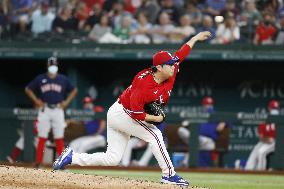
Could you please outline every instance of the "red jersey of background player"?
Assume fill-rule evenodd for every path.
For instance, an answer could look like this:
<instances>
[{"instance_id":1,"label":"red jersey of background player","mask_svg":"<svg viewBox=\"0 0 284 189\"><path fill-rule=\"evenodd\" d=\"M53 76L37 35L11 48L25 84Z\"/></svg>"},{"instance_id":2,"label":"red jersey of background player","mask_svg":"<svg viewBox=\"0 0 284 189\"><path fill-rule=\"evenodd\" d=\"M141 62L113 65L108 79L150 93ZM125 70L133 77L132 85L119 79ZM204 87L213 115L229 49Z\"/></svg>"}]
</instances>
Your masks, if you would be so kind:
<instances>
[{"instance_id":1,"label":"red jersey of background player","mask_svg":"<svg viewBox=\"0 0 284 189\"><path fill-rule=\"evenodd\" d=\"M173 87L177 72L178 72L180 64L190 52L190 47L185 44L173 55L180 59L174 66L174 73L172 77L165 81L159 84L155 81L150 69L145 69L139 72L134 78L131 85L119 96L119 101L128 112L131 113L131 117L134 119L145 120L146 114L144 111L144 105L151 102L157 102L164 105L167 104Z\"/></svg>"},{"instance_id":2,"label":"red jersey of background player","mask_svg":"<svg viewBox=\"0 0 284 189\"><path fill-rule=\"evenodd\" d=\"M262 123L258 126L258 130L259 136L260 136L264 138L275 138L275 124L273 123Z\"/></svg>"}]
</instances>

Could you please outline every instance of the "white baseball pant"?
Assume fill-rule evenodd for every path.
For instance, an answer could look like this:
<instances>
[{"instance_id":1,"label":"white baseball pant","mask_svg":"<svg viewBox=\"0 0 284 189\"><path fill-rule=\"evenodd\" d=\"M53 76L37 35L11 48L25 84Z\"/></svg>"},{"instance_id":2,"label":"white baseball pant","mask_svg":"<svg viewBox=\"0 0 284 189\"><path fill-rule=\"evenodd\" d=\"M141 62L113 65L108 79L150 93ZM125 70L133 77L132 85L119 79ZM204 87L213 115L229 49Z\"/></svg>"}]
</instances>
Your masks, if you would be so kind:
<instances>
[{"instance_id":1,"label":"white baseball pant","mask_svg":"<svg viewBox=\"0 0 284 189\"><path fill-rule=\"evenodd\" d=\"M109 108L107 115L107 143L108 141L107 151L104 153L96 153L92 154L82 153L78 153L74 152L72 158L72 164L75 164L83 166L88 166L92 165L95 166L114 166L118 165L121 160L128 142L130 138L130 136L134 136L143 140L149 143L152 149L152 152L157 160L159 165L162 170L163 176L171 176L175 174L175 171L164 143L161 131L155 126L144 121L135 120L131 118L128 111L124 109L122 105L116 102Z\"/></svg>"},{"instance_id":2,"label":"white baseball pant","mask_svg":"<svg viewBox=\"0 0 284 189\"><path fill-rule=\"evenodd\" d=\"M93 149L95 149L101 147L105 147L106 145L106 141L104 136L100 135L96 135L96 136L91 135L89 136L83 136L76 139L70 142L70 146L75 152L80 153L85 153L90 150Z\"/></svg>"},{"instance_id":3,"label":"white baseball pant","mask_svg":"<svg viewBox=\"0 0 284 189\"><path fill-rule=\"evenodd\" d=\"M205 136L201 135L198 137L199 143L199 150L211 151L215 149L215 142L212 138ZM178 134L183 141L184 142L187 144L189 144L190 131L186 128L182 127L180 127L177 132L178 132Z\"/></svg>"},{"instance_id":4,"label":"white baseball pant","mask_svg":"<svg viewBox=\"0 0 284 189\"><path fill-rule=\"evenodd\" d=\"M141 141L141 140L135 137L134 137L130 139L125 150L124 154L122 158L121 165L125 166L129 166L131 159L133 149L139 148ZM153 155L152 152L151 146L149 145L147 145L147 147L140 159L140 160L137 161L137 160L134 161L136 166L147 166L151 159Z\"/></svg>"},{"instance_id":5,"label":"white baseball pant","mask_svg":"<svg viewBox=\"0 0 284 189\"><path fill-rule=\"evenodd\" d=\"M253 148L252 152L251 152L245 167L245 170L266 170L267 161L266 158L267 155L275 150L275 142L270 143L258 142L256 146Z\"/></svg>"},{"instance_id":6,"label":"white baseball pant","mask_svg":"<svg viewBox=\"0 0 284 189\"><path fill-rule=\"evenodd\" d=\"M46 106L42 109L39 110L38 115L38 136L43 138L47 138L50 130L52 127L53 133L53 135L55 139L59 139L64 137L64 129L66 125L65 122L64 113L63 109L59 108L56 108L52 109Z\"/></svg>"}]
</instances>

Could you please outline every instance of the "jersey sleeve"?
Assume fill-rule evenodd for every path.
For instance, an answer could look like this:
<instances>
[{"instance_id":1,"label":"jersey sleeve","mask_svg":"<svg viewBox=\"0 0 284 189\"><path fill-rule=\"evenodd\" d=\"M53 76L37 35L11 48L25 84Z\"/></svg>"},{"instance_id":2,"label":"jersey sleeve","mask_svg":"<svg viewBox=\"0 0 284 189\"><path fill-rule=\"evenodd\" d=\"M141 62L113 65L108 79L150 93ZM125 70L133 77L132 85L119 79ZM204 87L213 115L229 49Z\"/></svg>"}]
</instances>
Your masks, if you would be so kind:
<instances>
[{"instance_id":1,"label":"jersey sleeve","mask_svg":"<svg viewBox=\"0 0 284 189\"><path fill-rule=\"evenodd\" d=\"M131 114L133 119L144 120L145 120L146 114L144 111L145 98L143 94L140 90L136 90L134 91L133 91L130 97L130 106Z\"/></svg>"},{"instance_id":2,"label":"jersey sleeve","mask_svg":"<svg viewBox=\"0 0 284 189\"><path fill-rule=\"evenodd\" d=\"M190 46L186 44L184 44L179 50L175 52L174 56L177 56L180 60L180 62L179 63L183 61L189 54L191 50Z\"/></svg>"},{"instance_id":3,"label":"jersey sleeve","mask_svg":"<svg viewBox=\"0 0 284 189\"><path fill-rule=\"evenodd\" d=\"M175 80L176 76L176 75L179 71L179 66L180 64L186 57L190 52L191 50L190 46L186 44L184 44L179 50L175 52L174 56L177 56L180 60L176 65L175 63L174 76L169 79L171 81L168 83L171 83L171 87L170 85L171 88Z\"/></svg>"},{"instance_id":4,"label":"jersey sleeve","mask_svg":"<svg viewBox=\"0 0 284 189\"><path fill-rule=\"evenodd\" d=\"M66 93L70 93L75 87L74 86L66 76L65 78L66 92Z\"/></svg>"},{"instance_id":5,"label":"jersey sleeve","mask_svg":"<svg viewBox=\"0 0 284 189\"><path fill-rule=\"evenodd\" d=\"M259 136L262 136L263 138L265 129L266 124L264 123L260 123L258 127L258 132Z\"/></svg>"}]
</instances>

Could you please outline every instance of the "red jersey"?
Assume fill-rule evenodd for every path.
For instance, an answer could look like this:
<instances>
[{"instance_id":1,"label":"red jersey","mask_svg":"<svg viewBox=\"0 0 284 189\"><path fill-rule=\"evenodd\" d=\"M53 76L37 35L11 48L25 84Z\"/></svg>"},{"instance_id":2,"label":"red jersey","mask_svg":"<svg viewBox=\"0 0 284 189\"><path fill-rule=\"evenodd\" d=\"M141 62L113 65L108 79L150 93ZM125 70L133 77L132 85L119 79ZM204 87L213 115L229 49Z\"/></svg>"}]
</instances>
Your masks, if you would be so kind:
<instances>
[{"instance_id":1,"label":"red jersey","mask_svg":"<svg viewBox=\"0 0 284 189\"><path fill-rule=\"evenodd\" d=\"M259 135L265 138L275 138L275 124L273 123L267 124L269 123L261 123L258 127L258 131Z\"/></svg>"},{"instance_id":2,"label":"red jersey","mask_svg":"<svg viewBox=\"0 0 284 189\"><path fill-rule=\"evenodd\" d=\"M179 66L180 64L190 52L191 48L185 44L173 55L176 56L181 60L178 63L174 64L174 73L172 77L165 81L160 84L156 83L152 74L151 73L150 69L145 69L139 72L134 78L131 85L120 95L119 99L119 103L121 103L126 110L130 113L132 118L140 120L145 120L146 114L144 111L144 105L151 102L157 102L163 105L165 105L168 103L175 80L177 72L179 71Z\"/></svg>"},{"instance_id":3,"label":"red jersey","mask_svg":"<svg viewBox=\"0 0 284 189\"><path fill-rule=\"evenodd\" d=\"M276 32L277 31L275 27L271 25L267 26L266 26L262 24L258 25L256 29L256 33L259 37L259 38L257 42L259 44L263 41L273 37L273 36Z\"/></svg>"}]
</instances>

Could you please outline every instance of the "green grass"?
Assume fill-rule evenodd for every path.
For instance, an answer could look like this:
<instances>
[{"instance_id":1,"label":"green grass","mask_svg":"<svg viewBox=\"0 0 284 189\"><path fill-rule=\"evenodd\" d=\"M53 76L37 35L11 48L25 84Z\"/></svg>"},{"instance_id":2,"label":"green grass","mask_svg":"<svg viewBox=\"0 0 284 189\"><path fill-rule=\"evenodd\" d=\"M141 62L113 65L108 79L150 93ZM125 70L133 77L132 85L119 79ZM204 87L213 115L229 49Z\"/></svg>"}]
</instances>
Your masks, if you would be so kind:
<instances>
[{"instance_id":1,"label":"green grass","mask_svg":"<svg viewBox=\"0 0 284 189\"><path fill-rule=\"evenodd\" d=\"M190 180L191 186L207 187L213 189L284 189L284 176L272 175L259 175L241 174L237 174L205 173L189 173L181 172L180 175L186 179ZM134 178L132 179L149 180L159 182L161 174L159 172L145 171L129 171L107 170L70 170L75 173L88 174L92 174L104 176L123 177Z\"/></svg>"}]
</instances>

